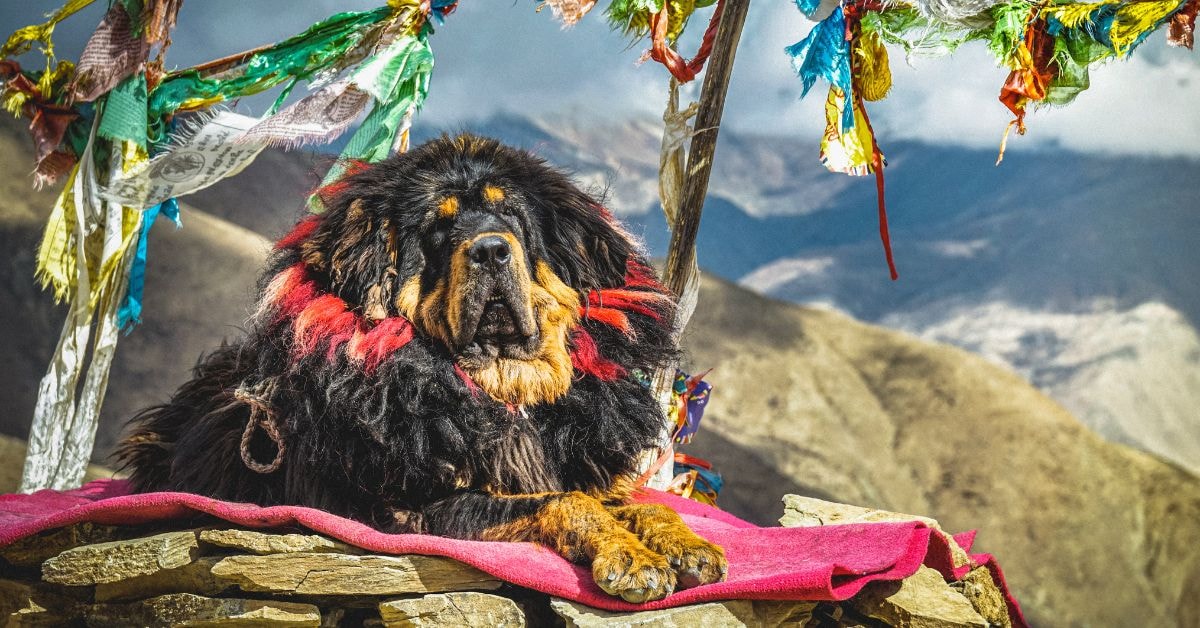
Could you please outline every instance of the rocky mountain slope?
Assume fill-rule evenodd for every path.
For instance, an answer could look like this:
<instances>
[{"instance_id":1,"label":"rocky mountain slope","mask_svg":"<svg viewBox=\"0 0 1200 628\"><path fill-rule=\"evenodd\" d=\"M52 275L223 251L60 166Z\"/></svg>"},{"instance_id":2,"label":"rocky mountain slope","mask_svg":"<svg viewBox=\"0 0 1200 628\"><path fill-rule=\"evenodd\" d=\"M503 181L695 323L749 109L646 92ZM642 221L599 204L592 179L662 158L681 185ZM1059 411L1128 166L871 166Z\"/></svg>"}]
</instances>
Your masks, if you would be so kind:
<instances>
[{"instance_id":1,"label":"rocky mountain slope","mask_svg":"<svg viewBox=\"0 0 1200 628\"><path fill-rule=\"evenodd\" d=\"M950 531L980 528L980 547L997 554L1035 625L1191 625L1197 618L1196 588L1200 585L1200 481L1188 472L1143 453L1105 441L1017 375L968 352L856 321L837 313L793 306L760 297L726 282L708 280L686 341L693 369L716 367L708 379L715 387L702 432L689 451L711 460L728 478L723 505L768 524L779 492L792 492L932 516Z\"/></svg>"},{"instance_id":2,"label":"rocky mountain slope","mask_svg":"<svg viewBox=\"0 0 1200 628\"><path fill-rule=\"evenodd\" d=\"M872 507L934 516L949 530L982 529L977 548L997 553L1032 620L1041 625L1197 625L1200 607L1200 480L1182 469L1097 437L1058 405L1008 370L960 350L858 322L843 315L772 301L711 277L704 284L700 307L685 341L693 368L716 367L710 378L717 390L693 452L713 460L728 478L722 504L735 513L767 525L780 515L782 494L796 493ZM152 235L144 325L121 341L97 447L100 456L111 446L122 420L137 408L166 397L202 351L237 333L267 241L257 234L200 211L185 209L183 231L160 224ZM0 281L0 366L6 384L0 388L0 430L20 437L27 427L37 385L62 319L30 279L38 223L50 201L48 193L30 194L15 177L1 184L0 245L8 252ZM268 205L257 180L234 196L246 212ZM16 159L15 135L8 135L0 159Z\"/></svg>"}]
</instances>

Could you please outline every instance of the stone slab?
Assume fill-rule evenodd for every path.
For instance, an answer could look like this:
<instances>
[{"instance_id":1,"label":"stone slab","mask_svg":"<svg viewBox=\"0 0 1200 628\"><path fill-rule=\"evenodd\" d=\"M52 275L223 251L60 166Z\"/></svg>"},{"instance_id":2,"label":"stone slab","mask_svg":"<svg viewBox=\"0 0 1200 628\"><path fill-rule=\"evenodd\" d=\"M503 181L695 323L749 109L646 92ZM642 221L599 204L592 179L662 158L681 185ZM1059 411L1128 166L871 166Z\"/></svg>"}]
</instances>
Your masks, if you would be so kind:
<instances>
[{"instance_id":1,"label":"stone slab","mask_svg":"<svg viewBox=\"0 0 1200 628\"><path fill-rule=\"evenodd\" d=\"M131 626L143 626L147 628L229 626L285 627L319 627L321 622L320 610L314 605L270 600L254 600L223 598L212 598L190 594L168 594L134 602L93 605L85 618L89 628L123 628Z\"/></svg>"},{"instance_id":2,"label":"stone slab","mask_svg":"<svg viewBox=\"0 0 1200 628\"><path fill-rule=\"evenodd\" d=\"M989 628L989 623L976 611L965 597L947 584L939 572L927 567L921 567L916 574L899 582L872 582L848 602L856 611L889 625L910 628Z\"/></svg>"},{"instance_id":3,"label":"stone slab","mask_svg":"<svg viewBox=\"0 0 1200 628\"><path fill-rule=\"evenodd\" d=\"M201 542L224 548L233 549L260 555L303 552L317 553L322 552L333 552L347 554L356 554L363 553L359 549L336 540L315 534L274 534L257 531L233 529L221 530L200 530L199 537Z\"/></svg>"},{"instance_id":4,"label":"stone slab","mask_svg":"<svg viewBox=\"0 0 1200 628\"><path fill-rule=\"evenodd\" d=\"M326 596L394 595L499 588L502 582L476 569L448 558L418 555L384 556L300 552L259 556L231 556L223 558L213 566L211 572L222 581L234 584L244 591Z\"/></svg>"},{"instance_id":5,"label":"stone slab","mask_svg":"<svg viewBox=\"0 0 1200 628\"><path fill-rule=\"evenodd\" d=\"M65 551L82 545L106 542L128 537L129 530L113 526L90 523L79 523L17 541L0 549L0 557L12 565L22 567L31 567L39 565L48 559Z\"/></svg>"},{"instance_id":6,"label":"stone slab","mask_svg":"<svg viewBox=\"0 0 1200 628\"><path fill-rule=\"evenodd\" d=\"M619 613L600 610L569 601L555 598L551 600L551 609L571 628L690 628L698 625L707 628L740 628L744 627L771 628L786 626L799 628L805 626L811 618L816 602L766 602L746 600L735 600L691 605L659 610Z\"/></svg>"},{"instance_id":7,"label":"stone slab","mask_svg":"<svg viewBox=\"0 0 1200 628\"><path fill-rule=\"evenodd\" d=\"M42 565L43 580L58 584L77 586L114 582L188 564L195 560L199 553L196 531L169 532L141 538L87 545L70 549L45 561Z\"/></svg>"},{"instance_id":8,"label":"stone slab","mask_svg":"<svg viewBox=\"0 0 1200 628\"><path fill-rule=\"evenodd\" d=\"M426 595L422 597L387 601L380 604L379 609L383 625L389 628L401 628L439 626L459 626L471 628L522 628L527 625L524 613L514 600L505 597L475 592L452 592Z\"/></svg>"}]
</instances>

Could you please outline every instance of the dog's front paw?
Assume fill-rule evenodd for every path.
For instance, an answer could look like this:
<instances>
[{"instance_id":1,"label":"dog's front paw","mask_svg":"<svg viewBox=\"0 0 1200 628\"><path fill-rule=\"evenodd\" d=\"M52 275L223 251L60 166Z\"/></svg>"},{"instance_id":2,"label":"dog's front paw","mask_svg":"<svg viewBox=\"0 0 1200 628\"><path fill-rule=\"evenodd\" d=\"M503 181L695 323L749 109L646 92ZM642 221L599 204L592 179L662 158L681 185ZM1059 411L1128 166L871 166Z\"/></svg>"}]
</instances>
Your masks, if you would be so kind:
<instances>
[{"instance_id":1,"label":"dog's front paw","mask_svg":"<svg viewBox=\"0 0 1200 628\"><path fill-rule=\"evenodd\" d=\"M677 574L677 583L680 589L724 581L728 568L723 549L707 541L694 533L672 509L660 504L633 504L620 507L613 511L615 516L626 523L629 529L637 535L645 547L665 557Z\"/></svg>"},{"instance_id":2,"label":"dog's front paw","mask_svg":"<svg viewBox=\"0 0 1200 628\"><path fill-rule=\"evenodd\" d=\"M656 534L648 534L643 540L650 549L663 555L677 574L677 582L680 589L724 581L728 570L728 566L723 549L705 540L684 527L683 530L674 529Z\"/></svg>"},{"instance_id":3,"label":"dog's front paw","mask_svg":"<svg viewBox=\"0 0 1200 628\"><path fill-rule=\"evenodd\" d=\"M649 550L631 536L628 540L623 540L606 543L593 559L592 566L594 580L605 592L620 597L629 603L640 603L664 598L675 590L676 574L666 558Z\"/></svg>"}]
</instances>

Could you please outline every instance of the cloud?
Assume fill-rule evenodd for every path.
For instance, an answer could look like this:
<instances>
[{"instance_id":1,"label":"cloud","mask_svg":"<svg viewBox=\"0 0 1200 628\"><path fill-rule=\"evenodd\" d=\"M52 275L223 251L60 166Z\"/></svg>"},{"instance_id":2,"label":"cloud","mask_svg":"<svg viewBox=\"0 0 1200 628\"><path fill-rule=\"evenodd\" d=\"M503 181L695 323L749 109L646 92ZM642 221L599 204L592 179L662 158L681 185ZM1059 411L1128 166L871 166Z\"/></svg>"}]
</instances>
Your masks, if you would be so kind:
<instances>
[{"instance_id":1,"label":"cloud","mask_svg":"<svg viewBox=\"0 0 1200 628\"><path fill-rule=\"evenodd\" d=\"M1092 86L1067 107L1035 109L1027 117L1028 135L1009 141L1012 148L1055 145L1087 152L1109 152L1200 156L1200 116L1195 115L1196 102L1200 102L1200 54L1166 45L1164 32L1157 32L1127 60L1112 62L1092 69ZM1011 115L998 100L999 90L1009 72L997 64L981 43L970 43L947 58L917 58L908 66L900 50L890 48L894 85L887 99L867 106L882 144L901 139L960 145L996 147ZM818 85L803 102L799 101L800 83L792 74L782 48L800 40L813 26L789 3L754 3L738 53L727 113L731 126L757 132L811 137L815 147L824 126L824 85Z\"/></svg>"},{"instance_id":2,"label":"cloud","mask_svg":"<svg viewBox=\"0 0 1200 628\"><path fill-rule=\"evenodd\" d=\"M666 96L666 72L655 63L637 64L645 44L632 44L609 29L598 9L573 29L563 30L546 10L536 14L533 0L505 2L464 0L431 40L438 61L422 122L441 127L457 126L501 111L537 116L566 113L607 120L660 115ZM1128 61L1112 63L1092 71L1092 87L1066 108L1033 111L1028 119L1030 133L1009 143L1014 149L1055 145L1086 151L1200 156L1200 116L1194 115L1195 103L1200 102L1200 57L1185 50L1168 48L1158 32ZM905 64L899 51L892 50L895 85L889 98L868 107L882 144L901 139L979 146L996 146L1010 116L996 98L1006 74L979 44L968 44L949 59L918 59L913 68ZM801 39L812 26L789 2L760 2L752 4L737 57L724 121L730 128L756 133L811 138L815 152L823 126L823 87L818 86L806 101L799 101L800 85L792 73L782 48ZM299 6L291 0L185 2L168 62L184 66L288 37L333 12L371 8L383 0L314 0ZM76 56L102 11L97 4L59 27L57 37L63 56ZM41 20L40 15L56 8L60 0L27 0L0 5L0 23L13 27ZM704 23L697 19L680 48L688 52L695 50ZM261 111L268 99L258 98L242 103L242 110ZM698 87L686 92L694 98Z\"/></svg>"}]
</instances>

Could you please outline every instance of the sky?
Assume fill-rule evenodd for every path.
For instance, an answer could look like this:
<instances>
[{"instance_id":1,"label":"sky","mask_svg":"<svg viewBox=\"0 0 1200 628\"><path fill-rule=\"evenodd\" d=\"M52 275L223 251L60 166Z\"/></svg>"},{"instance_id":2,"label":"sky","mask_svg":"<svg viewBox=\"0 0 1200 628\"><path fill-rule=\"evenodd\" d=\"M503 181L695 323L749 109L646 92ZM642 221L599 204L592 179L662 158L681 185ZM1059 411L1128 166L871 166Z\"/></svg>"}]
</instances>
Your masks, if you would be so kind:
<instances>
[{"instance_id":1,"label":"sky","mask_svg":"<svg viewBox=\"0 0 1200 628\"><path fill-rule=\"evenodd\" d=\"M632 43L610 29L598 8L572 29L563 29L547 10L536 12L537 0L464 0L430 40L437 58L430 96L418 124L455 128L503 111L537 117L563 114L601 121L660 116L666 97L667 72L656 63L637 64L646 44ZM1092 87L1067 107L1034 111L1027 119L1029 134L1010 141L1010 149L1056 147L1089 152L1200 156L1200 53L1166 46L1162 32L1156 33L1129 60L1110 63L1092 71ZM1008 71L997 67L981 44L968 44L949 58L904 60L901 51L891 49L894 86L887 100L869 104L873 125L884 142L906 139L981 147L996 147L1010 115L996 97ZM811 138L816 147L823 128L824 87L819 86L802 102L799 83L782 49L802 38L812 26L788 0L753 1L738 52L725 115L725 126L745 132ZM384 0L186 0L183 5L167 65L182 67L288 37L336 11L370 9ZM75 58L108 4L102 0L58 27L56 39L60 55ZM0 0L0 29L6 33L36 21L59 5L61 0ZM708 14L694 23L680 49L693 51ZM265 107L260 100L240 104L243 112L257 115Z\"/></svg>"}]
</instances>

